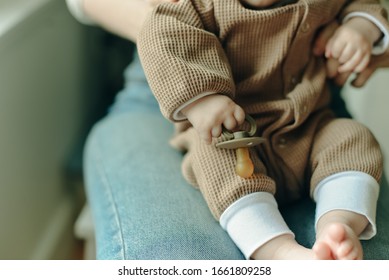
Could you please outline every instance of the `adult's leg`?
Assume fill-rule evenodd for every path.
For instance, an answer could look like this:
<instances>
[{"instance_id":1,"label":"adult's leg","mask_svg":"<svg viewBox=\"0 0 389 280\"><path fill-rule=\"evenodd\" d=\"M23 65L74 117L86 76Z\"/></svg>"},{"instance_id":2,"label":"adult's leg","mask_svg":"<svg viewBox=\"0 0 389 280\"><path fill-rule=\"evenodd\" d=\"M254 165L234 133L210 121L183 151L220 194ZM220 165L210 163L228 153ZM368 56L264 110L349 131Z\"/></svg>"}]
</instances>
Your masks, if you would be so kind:
<instances>
[{"instance_id":1,"label":"adult's leg","mask_svg":"<svg viewBox=\"0 0 389 280\"><path fill-rule=\"evenodd\" d=\"M173 132L172 125L162 117L148 87L137 58L126 73L127 80L125 89L119 94L108 116L96 124L89 136L85 150L84 165L87 195L94 220L96 233L97 259L243 259L242 255L226 233L212 216L200 193L186 183L181 174L180 167L183 156L169 146L168 142Z\"/></svg>"}]
</instances>

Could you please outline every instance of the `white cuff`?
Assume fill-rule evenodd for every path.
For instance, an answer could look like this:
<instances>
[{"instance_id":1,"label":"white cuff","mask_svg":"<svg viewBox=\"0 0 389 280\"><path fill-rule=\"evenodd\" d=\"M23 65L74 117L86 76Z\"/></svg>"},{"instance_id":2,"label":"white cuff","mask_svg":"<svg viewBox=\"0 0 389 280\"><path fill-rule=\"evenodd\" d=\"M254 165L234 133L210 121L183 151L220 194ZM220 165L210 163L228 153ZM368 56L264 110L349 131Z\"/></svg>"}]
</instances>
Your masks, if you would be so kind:
<instances>
[{"instance_id":1,"label":"white cuff","mask_svg":"<svg viewBox=\"0 0 389 280\"><path fill-rule=\"evenodd\" d=\"M186 120L186 118L181 112L185 107L198 100L203 97L214 94L216 94L216 92L204 92L189 100L180 106L174 111L173 116L173 120L177 121Z\"/></svg>"},{"instance_id":2,"label":"white cuff","mask_svg":"<svg viewBox=\"0 0 389 280\"><path fill-rule=\"evenodd\" d=\"M78 21L84 24L92 25L94 24L93 20L88 17L85 13L83 9L83 5L82 1L84 0L66 0L67 5L70 12Z\"/></svg>"},{"instance_id":3,"label":"white cuff","mask_svg":"<svg viewBox=\"0 0 389 280\"><path fill-rule=\"evenodd\" d=\"M286 234L294 235L285 222L278 209L277 202L272 194L265 192L257 192L243 197L236 201L225 210L221 216L220 221L222 228L226 230L230 237L242 252L248 260L256 250L267 242L276 237Z\"/></svg>"},{"instance_id":4,"label":"white cuff","mask_svg":"<svg viewBox=\"0 0 389 280\"><path fill-rule=\"evenodd\" d=\"M362 12L354 12L349 14L344 18L343 22L347 21L348 20L353 17L362 17L368 19L378 27L384 35L383 37L379 42L374 45L372 52L373 55L379 55L385 53L389 45L389 34L384 25L378 20L374 17L369 14Z\"/></svg>"},{"instance_id":5,"label":"white cuff","mask_svg":"<svg viewBox=\"0 0 389 280\"><path fill-rule=\"evenodd\" d=\"M317 224L320 218L325 214L333 210L345 210L360 214L368 218L369 224L359 237L360 239L365 240L369 239L376 235L376 210L379 191L379 184L375 179L366 173L354 171L350 171L348 172L343 172L332 175L326 178L319 183L315 190L313 197L317 204L316 209L315 227L317 230Z\"/></svg>"}]
</instances>

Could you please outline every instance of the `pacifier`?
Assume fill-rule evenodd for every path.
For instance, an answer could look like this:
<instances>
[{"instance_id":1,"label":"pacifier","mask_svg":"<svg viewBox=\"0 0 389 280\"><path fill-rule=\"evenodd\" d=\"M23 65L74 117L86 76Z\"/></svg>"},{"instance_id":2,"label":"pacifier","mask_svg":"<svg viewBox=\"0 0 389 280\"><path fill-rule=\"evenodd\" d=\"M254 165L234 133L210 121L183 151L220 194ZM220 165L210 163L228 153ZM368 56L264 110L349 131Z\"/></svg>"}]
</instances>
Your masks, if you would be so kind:
<instances>
[{"instance_id":1,"label":"pacifier","mask_svg":"<svg viewBox=\"0 0 389 280\"><path fill-rule=\"evenodd\" d=\"M237 175L243 178L248 178L253 175L254 169L254 165L250 157L249 152L249 148L256 146L264 142L266 138L254 136L257 130L257 126L254 119L250 116L246 114L245 119L250 125L249 131L244 130L240 131L232 132L224 128L222 134L228 139L215 145L217 148L230 149L235 149L236 153L237 163L236 161L235 171Z\"/></svg>"}]
</instances>

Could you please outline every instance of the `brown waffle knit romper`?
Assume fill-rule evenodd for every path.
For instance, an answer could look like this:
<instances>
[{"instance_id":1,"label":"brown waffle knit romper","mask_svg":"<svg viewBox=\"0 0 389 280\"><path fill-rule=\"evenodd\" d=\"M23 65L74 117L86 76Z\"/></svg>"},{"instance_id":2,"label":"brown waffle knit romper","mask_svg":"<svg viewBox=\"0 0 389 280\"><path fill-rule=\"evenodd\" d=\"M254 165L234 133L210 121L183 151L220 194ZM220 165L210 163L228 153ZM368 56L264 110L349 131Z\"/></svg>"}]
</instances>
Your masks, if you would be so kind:
<instances>
[{"instance_id":1,"label":"brown waffle knit romper","mask_svg":"<svg viewBox=\"0 0 389 280\"><path fill-rule=\"evenodd\" d=\"M312 43L318 29L336 18L341 20L349 13L362 11L373 16L387 28L385 13L377 1L369 0L346 1L304 0L278 8L262 10L251 10L246 8L237 0L180 0L179 2L159 5L145 24L138 42L138 49L147 78L165 117L175 122L174 113L182 105L203 93L216 93L229 96L257 121L259 135L267 139L266 143L251 149L250 153L255 165L255 174L247 180L235 175L235 151L220 149L202 142L188 122L178 122L177 133L172 141L174 146L187 152L184 157L182 168L185 178L202 192L214 216L217 220L227 207L240 198L254 192L271 192L280 202L298 199L304 192L313 191L318 182L332 174L345 171L359 171L368 173L379 182L382 170L382 157L378 143L368 129L353 120L335 118L329 108L330 94L327 86L324 59L312 56Z\"/></svg>"}]
</instances>

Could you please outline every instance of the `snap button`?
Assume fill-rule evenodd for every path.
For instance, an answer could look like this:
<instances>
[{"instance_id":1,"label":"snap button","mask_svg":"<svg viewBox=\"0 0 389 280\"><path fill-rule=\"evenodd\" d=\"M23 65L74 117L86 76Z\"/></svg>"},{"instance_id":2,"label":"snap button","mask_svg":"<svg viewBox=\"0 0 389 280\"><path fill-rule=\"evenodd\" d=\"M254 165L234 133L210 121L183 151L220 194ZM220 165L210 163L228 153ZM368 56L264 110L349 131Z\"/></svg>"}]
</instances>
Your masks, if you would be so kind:
<instances>
[{"instance_id":1,"label":"snap button","mask_svg":"<svg viewBox=\"0 0 389 280\"><path fill-rule=\"evenodd\" d=\"M301 27L301 31L304 33L308 32L310 29L310 24L308 22L304 22L306 23L303 23Z\"/></svg>"},{"instance_id":2,"label":"snap button","mask_svg":"<svg viewBox=\"0 0 389 280\"><path fill-rule=\"evenodd\" d=\"M287 140L284 138L280 138L278 141L278 147L282 148L286 147L287 143Z\"/></svg>"}]
</instances>

